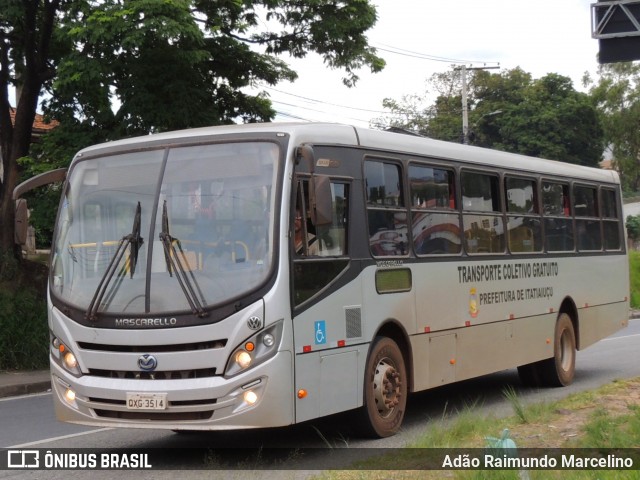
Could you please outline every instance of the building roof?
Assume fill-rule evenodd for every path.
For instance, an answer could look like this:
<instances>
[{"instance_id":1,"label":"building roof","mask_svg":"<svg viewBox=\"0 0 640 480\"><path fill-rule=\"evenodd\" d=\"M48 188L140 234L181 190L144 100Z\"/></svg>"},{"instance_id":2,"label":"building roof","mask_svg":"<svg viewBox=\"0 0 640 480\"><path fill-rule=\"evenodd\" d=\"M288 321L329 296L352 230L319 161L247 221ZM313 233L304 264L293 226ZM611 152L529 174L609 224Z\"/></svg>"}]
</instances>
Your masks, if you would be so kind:
<instances>
[{"instance_id":1,"label":"building roof","mask_svg":"<svg viewBox=\"0 0 640 480\"><path fill-rule=\"evenodd\" d=\"M38 136L42 135L46 133L59 125L59 121L53 120L46 122L44 116L36 113L33 125L33 135ZM16 108L10 108L10 113L12 124L16 124L15 123Z\"/></svg>"}]
</instances>

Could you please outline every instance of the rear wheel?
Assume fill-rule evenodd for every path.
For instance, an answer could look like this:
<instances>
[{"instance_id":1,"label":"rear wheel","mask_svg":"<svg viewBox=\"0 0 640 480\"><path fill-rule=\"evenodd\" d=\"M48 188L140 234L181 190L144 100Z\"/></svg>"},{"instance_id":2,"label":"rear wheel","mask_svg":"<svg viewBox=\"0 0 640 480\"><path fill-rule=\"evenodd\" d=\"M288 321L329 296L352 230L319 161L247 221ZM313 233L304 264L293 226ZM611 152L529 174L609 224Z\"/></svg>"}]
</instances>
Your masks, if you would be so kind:
<instances>
[{"instance_id":1,"label":"rear wheel","mask_svg":"<svg viewBox=\"0 0 640 480\"><path fill-rule=\"evenodd\" d=\"M545 385L552 386L566 386L572 383L575 372L576 348L576 342L575 333L572 321L568 314L562 313L558 318L556 324L554 340L554 357L543 361L540 366L540 371L541 377Z\"/></svg>"},{"instance_id":2,"label":"rear wheel","mask_svg":"<svg viewBox=\"0 0 640 480\"><path fill-rule=\"evenodd\" d=\"M537 387L541 386L539 362L535 362L533 363L519 366L517 369L519 377L524 386L531 387Z\"/></svg>"},{"instance_id":3,"label":"rear wheel","mask_svg":"<svg viewBox=\"0 0 640 480\"><path fill-rule=\"evenodd\" d=\"M554 337L554 357L518 367L518 373L521 380L524 385L532 387L546 386L553 387L566 386L572 383L575 372L576 344L575 331L570 316L565 313L561 313L556 322Z\"/></svg>"},{"instance_id":4,"label":"rear wheel","mask_svg":"<svg viewBox=\"0 0 640 480\"><path fill-rule=\"evenodd\" d=\"M405 364L401 351L394 341L385 337L377 337L372 344L366 365L364 387L364 405L361 411L360 427L365 436L386 437L393 435L399 431L405 413L407 398L407 377Z\"/></svg>"}]
</instances>

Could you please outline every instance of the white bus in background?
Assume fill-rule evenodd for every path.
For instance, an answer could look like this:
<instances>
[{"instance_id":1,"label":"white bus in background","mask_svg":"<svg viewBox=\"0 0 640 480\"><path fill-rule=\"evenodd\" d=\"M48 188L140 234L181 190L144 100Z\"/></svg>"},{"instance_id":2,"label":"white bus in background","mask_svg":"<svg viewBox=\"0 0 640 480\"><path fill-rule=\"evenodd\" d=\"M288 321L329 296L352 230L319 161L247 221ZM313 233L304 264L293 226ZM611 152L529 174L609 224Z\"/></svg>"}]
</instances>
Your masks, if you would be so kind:
<instances>
[{"instance_id":1,"label":"white bus in background","mask_svg":"<svg viewBox=\"0 0 640 480\"><path fill-rule=\"evenodd\" d=\"M409 393L516 367L525 384L567 386L574 378L576 352L627 325L629 288L619 180L616 173L399 134L328 124L275 124L203 128L118 141L84 149L74 158L66 176L57 221L50 268L49 309L51 371L55 409L59 420L96 426L208 430L283 426L353 409L355 422L368 435L388 437L400 429ZM17 188L18 195L45 178Z\"/></svg>"}]
</instances>

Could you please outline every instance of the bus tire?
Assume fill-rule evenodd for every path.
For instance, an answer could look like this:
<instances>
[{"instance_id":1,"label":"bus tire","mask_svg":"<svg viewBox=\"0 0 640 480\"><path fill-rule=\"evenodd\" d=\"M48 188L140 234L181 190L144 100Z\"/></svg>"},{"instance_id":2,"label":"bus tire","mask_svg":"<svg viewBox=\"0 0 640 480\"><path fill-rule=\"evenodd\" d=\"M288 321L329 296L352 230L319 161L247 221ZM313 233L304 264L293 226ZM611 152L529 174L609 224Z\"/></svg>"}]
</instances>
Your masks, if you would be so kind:
<instances>
[{"instance_id":1,"label":"bus tire","mask_svg":"<svg viewBox=\"0 0 640 480\"><path fill-rule=\"evenodd\" d=\"M364 404L361 410L360 430L365 436L381 438L391 436L399 432L406 409L408 386L408 381L404 359L398 346L392 339L385 337L376 337L371 347L366 364L364 384Z\"/></svg>"},{"instance_id":2,"label":"bus tire","mask_svg":"<svg viewBox=\"0 0 640 480\"><path fill-rule=\"evenodd\" d=\"M575 331L570 316L566 313L561 313L556 322L554 337L554 356L546 360L540 361L540 374L544 385L554 387L567 386L573 382L575 371L576 349L576 342Z\"/></svg>"},{"instance_id":3,"label":"bus tire","mask_svg":"<svg viewBox=\"0 0 640 480\"><path fill-rule=\"evenodd\" d=\"M539 367L538 362L534 362L529 364L518 366L517 369L520 380L524 386L529 387L535 388L541 386L540 371Z\"/></svg>"}]
</instances>

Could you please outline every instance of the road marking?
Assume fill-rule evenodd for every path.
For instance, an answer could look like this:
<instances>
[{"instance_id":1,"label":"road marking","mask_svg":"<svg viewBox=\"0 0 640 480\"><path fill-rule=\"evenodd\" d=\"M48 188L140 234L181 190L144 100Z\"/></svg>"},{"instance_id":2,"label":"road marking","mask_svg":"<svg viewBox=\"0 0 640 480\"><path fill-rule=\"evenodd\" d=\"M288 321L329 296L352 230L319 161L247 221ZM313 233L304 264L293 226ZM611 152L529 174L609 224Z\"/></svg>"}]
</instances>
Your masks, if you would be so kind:
<instances>
[{"instance_id":1,"label":"road marking","mask_svg":"<svg viewBox=\"0 0 640 480\"><path fill-rule=\"evenodd\" d=\"M612 340L625 339L629 338L636 337L640 336L640 334L634 334L630 335L622 335L609 338L606 338L600 341L608 341Z\"/></svg>"},{"instance_id":2,"label":"road marking","mask_svg":"<svg viewBox=\"0 0 640 480\"><path fill-rule=\"evenodd\" d=\"M22 399L32 397L36 397L40 396L51 395L51 390L44 392L19 395L0 398L0 402L10 401L11 400Z\"/></svg>"},{"instance_id":3,"label":"road marking","mask_svg":"<svg viewBox=\"0 0 640 480\"><path fill-rule=\"evenodd\" d=\"M9 448L13 449L18 448L32 447L40 444L48 442L68 439L100 432L108 431L114 429L109 427L110 428L104 428L83 432L50 438L27 443L6 447L2 448Z\"/></svg>"}]
</instances>

